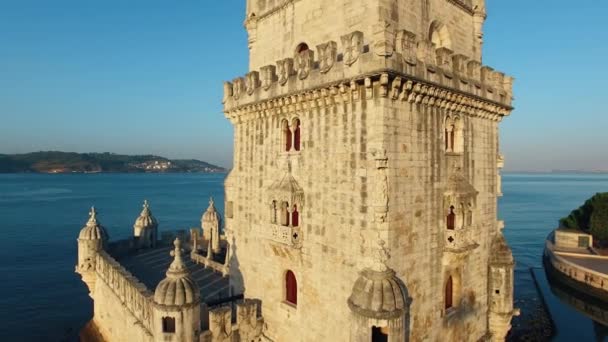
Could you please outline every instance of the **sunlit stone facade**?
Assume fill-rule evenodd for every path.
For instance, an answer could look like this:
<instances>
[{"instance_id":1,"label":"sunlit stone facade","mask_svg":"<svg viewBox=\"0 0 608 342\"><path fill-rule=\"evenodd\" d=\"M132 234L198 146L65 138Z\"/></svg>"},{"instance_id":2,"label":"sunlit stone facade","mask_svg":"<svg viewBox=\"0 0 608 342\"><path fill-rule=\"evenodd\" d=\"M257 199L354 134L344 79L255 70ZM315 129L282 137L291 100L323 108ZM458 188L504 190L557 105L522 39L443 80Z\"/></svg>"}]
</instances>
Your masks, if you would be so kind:
<instances>
[{"instance_id":1,"label":"sunlit stone facade","mask_svg":"<svg viewBox=\"0 0 608 342\"><path fill-rule=\"evenodd\" d=\"M390 341L449 341L504 340L513 314L513 259L501 235L502 223L497 221L497 201L500 191L498 128L500 121L511 112L512 78L481 64L482 28L486 15L483 0L436 0L414 1L378 0L303 0L295 1L249 0L245 25L249 34L250 73L225 84L224 113L234 126L234 167L226 181L226 233L235 250L231 278L233 288L261 301L269 339L280 341L369 341L386 338ZM501 257L492 258L492 246L505 246ZM292 287L297 285L295 301Z\"/></svg>"},{"instance_id":2,"label":"sunlit stone facade","mask_svg":"<svg viewBox=\"0 0 608 342\"><path fill-rule=\"evenodd\" d=\"M91 325L100 339L110 341L491 341L504 341L513 315L513 256L502 234L503 223L497 220L497 197L501 195L499 169L505 164L498 147L499 122L512 111L512 78L481 64L482 28L486 16L484 0L248 0L245 24L249 37L250 73L224 84L224 114L234 126L234 166L225 182L225 218L221 217L212 200L202 218L203 232L195 228L168 247L168 237L157 238L158 223L152 216L147 203L136 222L132 239L110 243L94 212L79 236L79 260L76 269L88 286L96 309ZM151 261L161 260L167 273L160 276Z\"/></svg>"}]
</instances>

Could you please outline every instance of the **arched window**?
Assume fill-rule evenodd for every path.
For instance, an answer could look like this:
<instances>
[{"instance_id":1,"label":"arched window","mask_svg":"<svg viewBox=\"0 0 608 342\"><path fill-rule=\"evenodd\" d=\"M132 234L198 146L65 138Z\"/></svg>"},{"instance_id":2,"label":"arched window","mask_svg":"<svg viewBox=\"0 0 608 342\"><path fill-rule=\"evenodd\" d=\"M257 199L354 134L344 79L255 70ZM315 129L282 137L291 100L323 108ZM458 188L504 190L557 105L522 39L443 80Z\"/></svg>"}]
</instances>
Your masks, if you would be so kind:
<instances>
[{"instance_id":1,"label":"arched window","mask_svg":"<svg viewBox=\"0 0 608 342\"><path fill-rule=\"evenodd\" d=\"M272 200L271 211L271 223L277 224L277 212L278 210L277 206L277 202L275 199L273 202Z\"/></svg>"},{"instance_id":2,"label":"arched window","mask_svg":"<svg viewBox=\"0 0 608 342\"><path fill-rule=\"evenodd\" d=\"M290 129L289 124L287 120L283 120L282 122L283 136L285 151L290 151L292 146L292 133Z\"/></svg>"},{"instance_id":3,"label":"arched window","mask_svg":"<svg viewBox=\"0 0 608 342\"><path fill-rule=\"evenodd\" d=\"M297 283L295 275L291 270L287 270L285 277L285 298L286 302L291 303L289 304L297 305Z\"/></svg>"},{"instance_id":4,"label":"arched window","mask_svg":"<svg viewBox=\"0 0 608 342\"><path fill-rule=\"evenodd\" d=\"M438 21L434 21L431 25L429 33L429 40L434 44L436 49L441 48L446 48L451 49L451 39L450 34L447 27L443 24Z\"/></svg>"},{"instance_id":5,"label":"arched window","mask_svg":"<svg viewBox=\"0 0 608 342\"><path fill-rule=\"evenodd\" d=\"M296 48L296 54L298 54L309 50L309 46L305 43L300 43Z\"/></svg>"},{"instance_id":6,"label":"arched window","mask_svg":"<svg viewBox=\"0 0 608 342\"><path fill-rule=\"evenodd\" d=\"M299 214L298 210L297 205L293 205L293 210L291 214L291 225L294 227L298 227L299 225Z\"/></svg>"},{"instance_id":7,"label":"arched window","mask_svg":"<svg viewBox=\"0 0 608 342\"><path fill-rule=\"evenodd\" d=\"M388 342L388 328L386 327L381 327L373 326L372 329L372 337L371 341L374 342Z\"/></svg>"},{"instance_id":8,"label":"arched window","mask_svg":"<svg viewBox=\"0 0 608 342\"><path fill-rule=\"evenodd\" d=\"M454 152L459 153L463 152L463 125L462 120L459 116L451 117L448 116L445 121L444 126L444 134L445 152Z\"/></svg>"},{"instance_id":9,"label":"arched window","mask_svg":"<svg viewBox=\"0 0 608 342\"><path fill-rule=\"evenodd\" d=\"M295 119L294 124L294 143L293 143L295 151L300 151L301 138L300 137L300 121L299 119Z\"/></svg>"},{"instance_id":10,"label":"arched window","mask_svg":"<svg viewBox=\"0 0 608 342\"><path fill-rule=\"evenodd\" d=\"M290 218L289 207L289 203L287 202L283 202L281 208L282 212L281 217L281 224L284 226L289 226Z\"/></svg>"},{"instance_id":11,"label":"arched window","mask_svg":"<svg viewBox=\"0 0 608 342\"><path fill-rule=\"evenodd\" d=\"M468 204L467 219L467 226L472 226L473 222L473 208L472 203L470 203Z\"/></svg>"},{"instance_id":12,"label":"arched window","mask_svg":"<svg viewBox=\"0 0 608 342\"><path fill-rule=\"evenodd\" d=\"M445 310L449 309L453 307L453 280L451 276L449 276L445 286Z\"/></svg>"},{"instance_id":13,"label":"arched window","mask_svg":"<svg viewBox=\"0 0 608 342\"><path fill-rule=\"evenodd\" d=\"M446 228L449 230L454 230L455 228L456 215L454 212L454 206L450 206L450 212L447 217L446 224Z\"/></svg>"},{"instance_id":14,"label":"arched window","mask_svg":"<svg viewBox=\"0 0 608 342\"><path fill-rule=\"evenodd\" d=\"M163 317L162 320L162 327L163 333L175 333L176 328L175 325L175 318L171 317Z\"/></svg>"}]
</instances>

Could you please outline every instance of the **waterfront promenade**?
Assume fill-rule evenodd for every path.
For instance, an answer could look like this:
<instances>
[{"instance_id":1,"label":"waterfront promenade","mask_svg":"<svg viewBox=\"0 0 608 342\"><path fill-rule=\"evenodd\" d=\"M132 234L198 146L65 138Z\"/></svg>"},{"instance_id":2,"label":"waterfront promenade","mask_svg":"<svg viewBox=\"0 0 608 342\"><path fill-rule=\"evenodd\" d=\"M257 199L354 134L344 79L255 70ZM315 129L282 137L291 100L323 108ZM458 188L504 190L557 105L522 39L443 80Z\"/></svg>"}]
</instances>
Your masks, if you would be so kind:
<instances>
[{"instance_id":1,"label":"waterfront promenade","mask_svg":"<svg viewBox=\"0 0 608 342\"><path fill-rule=\"evenodd\" d=\"M567 280L573 281L573 285L578 287L585 291L604 299L608 299L608 256L601 255L597 250L592 247L592 237L587 234L576 231L561 229L557 229L548 236L545 245L545 256L546 266L549 266L562 275Z\"/></svg>"}]
</instances>

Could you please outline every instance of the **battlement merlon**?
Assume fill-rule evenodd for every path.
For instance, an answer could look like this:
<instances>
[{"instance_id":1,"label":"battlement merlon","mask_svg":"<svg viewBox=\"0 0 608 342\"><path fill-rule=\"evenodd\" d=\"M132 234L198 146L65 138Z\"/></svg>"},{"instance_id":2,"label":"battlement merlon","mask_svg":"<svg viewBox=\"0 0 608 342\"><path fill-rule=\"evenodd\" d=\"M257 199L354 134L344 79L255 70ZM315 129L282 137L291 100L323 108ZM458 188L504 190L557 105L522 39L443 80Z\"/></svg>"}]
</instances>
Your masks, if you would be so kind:
<instances>
[{"instance_id":1,"label":"battlement merlon","mask_svg":"<svg viewBox=\"0 0 608 342\"><path fill-rule=\"evenodd\" d=\"M336 41L330 41L316 47L316 51L310 50L302 51L293 58L282 59L274 65L269 65L224 84L224 110L227 118L234 119L247 108L259 106L259 109L269 110L278 105L293 103L339 94L346 100L348 92L354 96L373 96L373 84L379 82L382 89L390 87L390 91L381 91L376 94L411 101L430 101L434 104L480 116L507 116L511 111L513 78L462 55L454 55L452 51L446 48L435 49L430 41L418 41L413 33L404 30L395 34L395 49L389 49L391 43L384 40L367 41L362 32L355 31L341 37L340 52ZM386 37L382 31L375 36Z\"/></svg>"}]
</instances>

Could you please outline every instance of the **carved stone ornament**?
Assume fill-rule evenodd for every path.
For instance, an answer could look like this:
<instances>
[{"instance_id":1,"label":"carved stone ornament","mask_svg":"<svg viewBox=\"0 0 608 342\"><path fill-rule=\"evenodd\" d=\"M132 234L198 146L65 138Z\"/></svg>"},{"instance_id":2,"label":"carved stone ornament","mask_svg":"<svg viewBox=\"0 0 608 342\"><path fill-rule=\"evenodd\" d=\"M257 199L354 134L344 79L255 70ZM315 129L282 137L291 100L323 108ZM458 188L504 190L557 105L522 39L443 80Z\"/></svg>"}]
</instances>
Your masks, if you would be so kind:
<instances>
[{"instance_id":1,"label":"carved stone ornament","mask_svg":"<svg viewBox=\"0 0 608 342\"><path fill-rule=\"evenodd\" d=\"M363 32L356 31L349 34L342 36L341 39L344 51L343 56L343 60L346 65L351 65L356 62L363 50Z\"/></svg>"},{"instance_id":2,"label":"carved stone ornament","mask_svg":"<svg viewBox=\"0 0 608 342\"><path fill-rule=\"evenodd\" d=\"M231 82L224 82L224 94L223 98L222 103L225 103L228 99L229 98L233 96L233 86Z\"/></svg>"},{"instance_id":3,"label":"carved stone ornament","mask_svg":"<svg viewBox=\"0 0 608 342\"><path fill-rule=\"evenodd\" d=\"M453 69L456 74L461 75L465 75L466 73L466 63L468 59L468 57L464 55L460 54L459 54L452 56L453 64Z\"/></svg>"},{"instance_id":4,"label":"carved stone ornament","mask_svg":"<svg viewBox=\"0 0 608 342\"><path fill-rule=\"evenodd\" d=\"M422 41L418 42L418 46L417 51L418 59L422 61L426 64L431 64L431 65L435 64L436 60L435 55L435 50L434 45L432 42L428 41L424 40L426 41Z\"/></svg>"},{"instance_id":5,"label":"carved stone ornament","mask_svg":"<svg viewBox=\"0 0 608 342\"><path fill-rule=\"evenodd\" d=\"M405 62L411 65L416 65L417 59L417 49L416 36L414 33L404 30L397 32L396 45L397 52L401 53Z\"/></svg>"},{"instance_id":6,"label":"carved stone ornament","mask_svg":"<svg viewBox=\"0 0 608 342\"><path fill-rule=\"evenodd\" d=\"M436 54L437 66L438 66L447 70L451 71L452 69L452 59L453 51L447 48L443 47L436 50Z\"/></svg>"},{"instance_id":7,"label":"carved stone ornament","mask_svg":"<svg viewBox=\"0 0 608 342\"><path fill-rule=\"evenodd\" d=\"M378 56L382 56L386 57L392 55L394 51L394 47L395 35L390 22L382 20L374 25L373 37L374 41L374 51Z\"/></svg>"},{"instance_id":8,"label":"carved stone ornament","mask_svg":"<svg viewBox=\"0 0 608 342\"><path fill-rule=\"evenodd\" d=\"M248 73L246 76L246 91L248 95L252 95L255 90L259 85L259 73L256 71L255 71Z\"/></svg>"},{"instance_id":9,"label":"carved stone ornament","mask_svg":"<svg viewBox=\"0 0 608 342\"><path fill-rule=\"evenodd\" d=\"M298 79L302 80L308 77L313 66L314 60L314 51L310 50L306 50L296 54L295 62L297 71Z\"/></svg>"},{"instance_id":10,"label":"carved stone ornament","mask_svg":"<svg viewBox=\"0 0 608 342\"><path fill-rule=\"evenodd\" d=\"M277 72L279 80L280 85L285 85L287 82L290 76L294 73L293 64L293 59L291 58L286 58L288 59L284 59L277 62Z\"/></svg>"},{"instance_id":11,"label":"carved stone ornament","mask_svg":"<svg viewBox=\"0 0 608 342\"><path fill-rule=\"evenodd\" d=\"M273 65L269 65L261 68L261 83L262 87L265 91L269 89L276 78L276 67Z\"/></svg>"},{"instance_id":12,"label":"carved stone ornament","mask_svg":"<svg viewBox=\"0 0 608 342\"><path fill-rule=\"evenodd\" d=\"M233 97L238 100L241 95L243 93L244 87L245 80L241 77L233 80Z\"/></svg>"},{"instance_id":13,"label":"carved stone ornament","mask_svg":"<svg viewBox=\"0 0 608 342\"><path fill-rule=\"evenodd\" d=\"M317 46L319 61L319 67L321 73L326 73L332 68L335 63L337 56L337 42L331 41Z\"/></svg>"},{"instance_id":14,"label":"carved stone ornament","mask_svg":"<svg viewBox=\"0 0 608 342\"><path fill-rule=\"evenodd\" d=\"M474 61L469 61L467 65L468 72L468 76L476 80L480 80L480 69L481 65L479 62L472 60Z\"/></svg>"}]
</instances>

